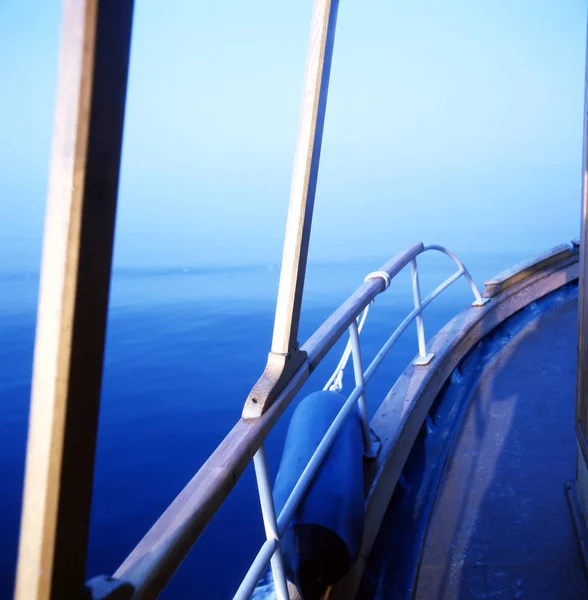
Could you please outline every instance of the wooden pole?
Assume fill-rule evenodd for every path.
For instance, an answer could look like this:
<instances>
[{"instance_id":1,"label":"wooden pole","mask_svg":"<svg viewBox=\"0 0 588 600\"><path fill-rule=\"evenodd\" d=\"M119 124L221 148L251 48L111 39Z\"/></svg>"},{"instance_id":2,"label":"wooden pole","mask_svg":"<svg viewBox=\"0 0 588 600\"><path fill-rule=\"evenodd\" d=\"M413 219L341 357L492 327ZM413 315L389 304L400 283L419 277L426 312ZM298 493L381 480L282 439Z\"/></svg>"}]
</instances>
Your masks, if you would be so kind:
<instances>
[{"instance_id":1,"label":"wooden pole","mask_svg":"<svg viewBox=\"0 0 588 600\"><path fill-rule=\"evenodd\" d=\"M588 131L588 57L586 66L584 111L583 124L582 194L581 211L579 261L580 265L578 311L578 334L576 412L578 438L578 442L584 456L584 460L588 462L588 449L586 445L586 433L588 425L588 273L587 269L588 263Z\"/></svg>"},{"instance_id":2,"label":"wooden pole","mask_svg":"<svg viewBox=\"0 0 588 600\"><path fill-rule=\"evenodd\" d=\"M298 349L298 330L319 164L339 0L315 0L313 12L307 60L305 81L291 189L271 350L266 368L247 399L243 412L243 418L257 418L266 411L292 375L304 361L304 354Z\"/></svg>"},{"instance_id":3,"label":"wooden pole","mask_svg":"<svg viewBox=\"0 0 588 600\"><path fill-rule=\"evenodd\" d=\"M66 600L80 596L84 582L107 311L128 68L133 6L132 0L64 0L58 91L43 252L21 531L15 595L16 600Z\"/></svg>"},{"instance_id":4,"label":"wooden pole","mask_svg":"<svg viewBox=\"0 0 588 600\"><path fill-rule=\"evenodd\" d=\"M583 117L582 195L580 233L579 260L578 323L576 410L577 465L575 482L568 482L566 489L573 519L583 556L586 557L586 541L588 518L588 444L587 440L588 420L588 86L588 40L587 42L584 112Z\"/></svg>"}]
</instances>

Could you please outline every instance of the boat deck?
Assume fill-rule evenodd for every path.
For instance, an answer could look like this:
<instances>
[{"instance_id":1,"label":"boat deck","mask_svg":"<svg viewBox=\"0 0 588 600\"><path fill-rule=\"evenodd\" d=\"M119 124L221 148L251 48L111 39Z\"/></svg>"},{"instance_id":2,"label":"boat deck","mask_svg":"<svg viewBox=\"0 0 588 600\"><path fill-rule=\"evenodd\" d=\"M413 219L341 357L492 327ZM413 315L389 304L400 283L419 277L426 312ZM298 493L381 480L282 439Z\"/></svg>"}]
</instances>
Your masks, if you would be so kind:
<instances>
[{"instance_id":1,"label":"boat deck","mask_svg":"<svg viewBox=\"0 0 588 600\"><path fill-rule=\"evenodd\" d=\"M577 320L577 302L568 302L542 315L514 337L488 368L474 394L439 489L424 549L415 596L416 600L491 599L496 600L522 598L562 600L588 598L588 589L578 544L565 494L565 482L575 478L574 408Z\"/></svg>"}]
</instances>

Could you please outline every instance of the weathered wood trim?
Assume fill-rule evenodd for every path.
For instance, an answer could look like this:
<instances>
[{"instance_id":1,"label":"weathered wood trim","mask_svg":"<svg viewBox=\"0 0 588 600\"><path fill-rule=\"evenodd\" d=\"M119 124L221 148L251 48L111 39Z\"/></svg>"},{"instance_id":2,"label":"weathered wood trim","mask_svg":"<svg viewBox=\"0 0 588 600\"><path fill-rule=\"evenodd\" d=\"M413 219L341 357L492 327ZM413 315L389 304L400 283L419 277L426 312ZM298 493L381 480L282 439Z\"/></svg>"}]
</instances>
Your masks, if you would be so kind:
<instances>
[{"instance_id":1,"label":"weathered wood trim","mask_svg":"<svg viewBox=\"0 0 588 600\"><path fill-rule=\"evenodd\" d=\"M133 6L132 0L66 0L64 5L58 91L44 239L21 530L15 596L17 600L60 600L80 597L84 583L106 321L118 187Z\"/></svg>"},{"instance_id":2,"label":"weathered wood trim","mask_svg":"<svg viewBox=\"0 0 588 600\"><path fill-rule=\"evenodd\" d=\"M330 591L329 600L349 600L355 597L367 561L393 492L412 447L433 402L457 365L482 338L522 308L573 281L578 279L577 254L575 261L562 267L556 264L541 271L531 270L526 278L508 287L482 307L472 307L456 316L429 343L427 351L436 355L429 369L410 365L399 378L376 413L371 424L382 443L381 451L365 473L365 485L367 492L364 537L359 559L351 572Z\"/></svg>"},{"instance_id":3,"label":"weathered wood trim","mask_svg":"<svg viewBox=\"0 0 588 600\"><path fill-rule=\"evenodd\" d=\"M570 244L562 244L555 247L537 257L523 261L515 265L500 273L485 283L484 297L493 297L515 284L526 279L535 273L542 271L551 266L563 266L568 263L577 262L578 258L578 248L573 242Z\"/></svg>"}]
</instances>

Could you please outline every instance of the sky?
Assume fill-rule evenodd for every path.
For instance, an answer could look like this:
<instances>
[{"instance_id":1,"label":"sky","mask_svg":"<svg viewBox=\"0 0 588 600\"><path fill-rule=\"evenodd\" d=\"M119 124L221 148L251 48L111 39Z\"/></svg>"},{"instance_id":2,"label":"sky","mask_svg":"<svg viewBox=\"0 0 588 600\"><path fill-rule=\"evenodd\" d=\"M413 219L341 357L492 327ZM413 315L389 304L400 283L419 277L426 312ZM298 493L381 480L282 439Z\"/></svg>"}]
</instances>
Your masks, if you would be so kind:
<instances>
[{"instance_id":1,"label":"sky","mask_svg":"<svg viewBox=\"0 0 588 600\"><path fill-rule=\"evenodd\" d=\"M340 4L309 260L323 262L388 257L416 240L444 244L461 253L534 253L579 235L586 0L341 0ZM177 267L280 263L312 7L311 0L293 2L220 0L213 2L136 0L120 189L115 254L116 266ZM39 269L57 71L61 4L53 0L0 0L0 270Z\"/></svg>"}]
</instances>

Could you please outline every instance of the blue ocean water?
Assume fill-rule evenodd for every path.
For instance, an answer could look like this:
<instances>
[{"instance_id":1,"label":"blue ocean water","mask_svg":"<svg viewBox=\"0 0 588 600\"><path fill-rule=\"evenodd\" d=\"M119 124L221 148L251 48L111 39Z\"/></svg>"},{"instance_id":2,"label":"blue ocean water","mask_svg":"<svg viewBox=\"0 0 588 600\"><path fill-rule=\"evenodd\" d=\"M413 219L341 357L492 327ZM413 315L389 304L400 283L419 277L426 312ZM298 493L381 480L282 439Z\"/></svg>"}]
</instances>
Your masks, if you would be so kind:
<instances>
[{"instance_id":1,"label":"blue ocean water","mask_svg":"<svg viewBox=\"0 0 588 600\"><path fill-rule=\"evenodd\" d=\"M214 269L115 269L111 294L87 575L111 574L207 458L237 420L248 391L262 371L269 348L278 277L278 269L265 266ZM16 559L32 363L38 282L37 273L0 273L0 437L2 441L0 515L0 598L11 597ZM234 592L263 540L260 510L251 466L174 577L163 598L227 598ZM383 260L309 266L300 335L301 342L362 282L365 274L378 268ZM413 306L408 271L395 279L390 289L375 302L362 337L365 364ZM371 415L390 386L416 353L416 334L412 326L395 346L366 392ZM461 279L428 308L424 318L427 337L439 329L448 319L471 302L471 292ZM524 257L515 255L463 256L479 286L484 279ZM419 259L423 297L452 272L453 265L442 255ZM270 436L266 446L273 476L277 469L284 435L294 402ZM321 388L337 362L343 345L341 341L308 381L301 395ZM352 388L348 373L346 390Z\"/></svg>"}]
</instances>

